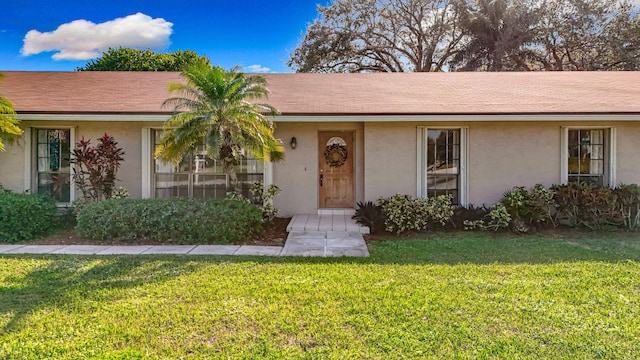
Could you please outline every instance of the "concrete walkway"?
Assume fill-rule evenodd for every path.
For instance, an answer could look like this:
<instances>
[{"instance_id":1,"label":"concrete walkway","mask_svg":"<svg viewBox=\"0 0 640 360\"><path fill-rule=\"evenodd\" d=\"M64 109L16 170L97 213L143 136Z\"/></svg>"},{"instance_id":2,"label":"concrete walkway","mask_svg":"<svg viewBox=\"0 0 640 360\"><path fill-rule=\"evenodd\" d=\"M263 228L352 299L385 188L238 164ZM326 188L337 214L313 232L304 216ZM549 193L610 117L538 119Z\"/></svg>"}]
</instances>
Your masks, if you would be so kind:
<instances>
[{"instance_id":1,"label":"concrete walkway","mask_svg":"<svg viewBox=\"0 0 640 360\"><path fill-rule=\"evenodd\" d=\"M368 257L369 253L362 234L368 234L369 229L356 224L348 215L295 215L286 229L289 233L284 246L220 245L175 245L157 246L147 245L125 246L71 245L0 245L0 254L58 254L81 255L135 255L158 254L191 255L227 255L278 256L359 257Z\"/></svg>"},{"instance_id":2,"label":"concrete walkway","mask_svg":"<svg viewBox=\"0 0 640 360\"><path fill-rule=\"evenodd\" d=\"M72 245L0 245L0 255L5 254L61 254L84 255L136 255L159 254L190 255L247 255L270 256L280 256L284 247L276 246L218 245L177 245L155 246L147 245L125 246Z\"/></svg>"}]
</instances>

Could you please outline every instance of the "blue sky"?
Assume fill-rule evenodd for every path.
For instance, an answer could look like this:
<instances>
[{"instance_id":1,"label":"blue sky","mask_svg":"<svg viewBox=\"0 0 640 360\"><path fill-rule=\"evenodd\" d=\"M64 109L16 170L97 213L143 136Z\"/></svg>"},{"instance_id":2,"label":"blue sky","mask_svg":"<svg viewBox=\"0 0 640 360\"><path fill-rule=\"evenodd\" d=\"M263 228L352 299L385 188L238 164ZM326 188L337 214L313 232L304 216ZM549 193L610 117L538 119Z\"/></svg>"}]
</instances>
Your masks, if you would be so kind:
<instances>
[{"instance_id":1,"label":"blue sky","mask_svg":"<svg viewBox=\"0 0 640 360\"><path fill-rule=\"evenodd\" d=\"M328 5L329 0L245 0L241 1L201 0L109 0L105 1L71 0L11 0L2 3L3 14L0 18L0 70L72 71L109 47L125 47L150 48L158 52L181 50L193 50L202 55L207 55L214 64L229 68L239 65L246 71L263 72L290 72L285 63L299 42L307 24L317 17L316 4Z\"/></svg>"}]
</instances>

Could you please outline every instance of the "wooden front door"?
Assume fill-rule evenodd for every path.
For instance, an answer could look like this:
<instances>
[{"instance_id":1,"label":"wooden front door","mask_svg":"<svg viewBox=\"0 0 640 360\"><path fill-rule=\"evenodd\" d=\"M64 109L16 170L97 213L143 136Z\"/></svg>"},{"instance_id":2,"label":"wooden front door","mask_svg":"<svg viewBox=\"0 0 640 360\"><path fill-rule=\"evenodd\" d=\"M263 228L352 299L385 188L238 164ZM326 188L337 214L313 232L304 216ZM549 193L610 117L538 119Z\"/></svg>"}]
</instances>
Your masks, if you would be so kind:
<instances>
[{"instance_id":1,"label":"wooden front door","mask_svg":"<svg viewBox=\"0 0 640 360\"><path fill-rule=\"evenodd\" d=\"M319 160L319 208L350 208L354 207L354 183L353 179L354 165L354 131L321 131L318 136L319 144L318 152Z\"/></svg>"}]
</instances>

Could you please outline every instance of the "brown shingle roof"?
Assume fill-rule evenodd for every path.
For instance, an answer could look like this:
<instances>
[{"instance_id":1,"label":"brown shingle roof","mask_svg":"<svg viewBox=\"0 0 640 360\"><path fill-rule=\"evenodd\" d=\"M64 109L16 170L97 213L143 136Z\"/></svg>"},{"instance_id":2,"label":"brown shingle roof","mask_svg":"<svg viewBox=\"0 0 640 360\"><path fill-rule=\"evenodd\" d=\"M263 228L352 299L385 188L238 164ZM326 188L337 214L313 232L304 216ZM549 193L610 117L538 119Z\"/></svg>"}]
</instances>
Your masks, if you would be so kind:
<instances>
[{"instance_id":1,"label":"brown shingle roof","mask_svg":"<svg viewBox=\"0 0 640 360\"><path fill-rule=\"evenodd\" d=\"M283 115L420 114L485 114L504 113L508 114L549 113L640 113L640 72L577 72L477 73L397 73L351 74L267 74L268 86L271 93L267 102L277 108ZM0 84L0 93L14 102L19 113L168 113L172 110L160 106L168 96L167 83L181 80L178 73L156 72L4 72L5 78Z\"/></svg>"}]
</instances>

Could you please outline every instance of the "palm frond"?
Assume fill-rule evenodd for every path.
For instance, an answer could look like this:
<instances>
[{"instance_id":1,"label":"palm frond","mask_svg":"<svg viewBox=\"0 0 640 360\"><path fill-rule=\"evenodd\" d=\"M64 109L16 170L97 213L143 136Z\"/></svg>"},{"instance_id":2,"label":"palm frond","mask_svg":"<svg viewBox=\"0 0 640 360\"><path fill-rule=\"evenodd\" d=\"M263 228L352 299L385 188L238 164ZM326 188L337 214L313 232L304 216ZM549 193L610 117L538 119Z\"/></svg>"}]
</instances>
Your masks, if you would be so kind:
<instances>
[{"instance_id":1,"label":"palm frond","mask_svg":"<svg viewBox=\"0 0 640 360\"><path fill-rule=\"evenodd\" d=\"M15 113L13 103L0 95L0 151L5 151L5 146L3 142L12 143L23 134L23 130L19 128L19 121L15 117Z\"/></svg>"},{"instance_id":2,"label":"palm frond","mask_svg":"<svg viewBox=\"0 0 640 360\"><path fill-rule=\"evenodd\" d=\"M209 157L223 161L223 166L228 167L236 161L240 147L257 159L266 160L278 160L283 158L284 148L273 136L274 128L270 115L276 115L277 111L273 106L255 102L268 96L267 83L264 77L256 75L247 75L233 70L227 71L219 67L197 64L186 68L180 73L186 81L182 83L170 83L168 87L173 96L165 100L162 105L173 110L173 115L164 124L165 133L162 137L155 153L158 159L176 162L189 152L195 149L196 144L204 144Z\"/></svg>"}]
</instances>

